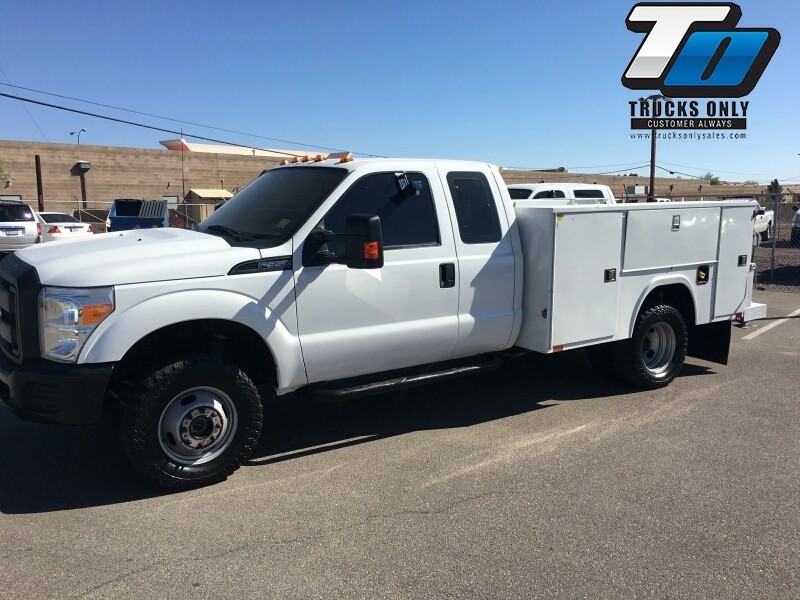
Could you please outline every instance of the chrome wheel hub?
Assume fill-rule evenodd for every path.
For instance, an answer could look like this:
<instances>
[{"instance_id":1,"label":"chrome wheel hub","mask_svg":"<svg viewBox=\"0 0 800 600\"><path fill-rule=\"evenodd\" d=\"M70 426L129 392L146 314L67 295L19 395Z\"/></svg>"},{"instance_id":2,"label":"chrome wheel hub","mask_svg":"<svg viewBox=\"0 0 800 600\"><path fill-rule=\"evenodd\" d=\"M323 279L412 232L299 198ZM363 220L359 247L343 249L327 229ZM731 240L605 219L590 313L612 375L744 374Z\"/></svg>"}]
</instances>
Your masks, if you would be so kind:
<instances>
[{"instance_id":1,"label":"chrome wheel hub","mask_svg":"<svg viewBox=\"0 0 800 600\"><path fill-rule=\"evenodd\" d=\"M642 348L642 359L644 364L648 371L655 375L661 375L665 374L673 359L677 345L675 332L667 323L657 323L648 330L643 341Z\"/></svg>"},{"instance_id":2,"label":"chrome wheel hub","mask_svg":"<svg viewBox=\"0 0 800 600\"><path fill-rule=\"evenodd\" d=\"M159 441L162 449L169 458L183 465L196 465L210 461L222 454L232 441L237 425L237 414L235 406L229 396L219 389L208 387L197 387L183 392L167 403L159 422Z\"/></svg>"}]
</instances>

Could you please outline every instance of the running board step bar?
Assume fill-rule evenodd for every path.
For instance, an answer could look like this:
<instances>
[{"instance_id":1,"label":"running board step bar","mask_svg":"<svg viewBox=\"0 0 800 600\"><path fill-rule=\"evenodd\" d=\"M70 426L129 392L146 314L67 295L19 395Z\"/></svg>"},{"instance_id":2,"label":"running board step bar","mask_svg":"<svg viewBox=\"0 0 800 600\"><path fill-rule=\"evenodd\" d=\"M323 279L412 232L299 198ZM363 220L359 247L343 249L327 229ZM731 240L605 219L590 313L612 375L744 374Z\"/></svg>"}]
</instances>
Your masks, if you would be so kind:
<instances>
[{"instance_id":1,"label":"running board step bar","mask_svg":"<svg viewBox=\"0 0 800 600\"><path fill-rule=\"evenodd\" d=\"M500 367L501 361L497 356L485 357L482 361L466 364L462 363L458 366L454 366L433 372L418 372L395 377L379 381L371 381L340 388L322 387L326 384L308 386L304 391L304 396L323 402L331 402L342 401L363 396L393 392L438 381L471 375L496 369ZM354 383L356 379L349 380ZM363 381L363 377L357 379Z\"/></svg>"}]
</instances>

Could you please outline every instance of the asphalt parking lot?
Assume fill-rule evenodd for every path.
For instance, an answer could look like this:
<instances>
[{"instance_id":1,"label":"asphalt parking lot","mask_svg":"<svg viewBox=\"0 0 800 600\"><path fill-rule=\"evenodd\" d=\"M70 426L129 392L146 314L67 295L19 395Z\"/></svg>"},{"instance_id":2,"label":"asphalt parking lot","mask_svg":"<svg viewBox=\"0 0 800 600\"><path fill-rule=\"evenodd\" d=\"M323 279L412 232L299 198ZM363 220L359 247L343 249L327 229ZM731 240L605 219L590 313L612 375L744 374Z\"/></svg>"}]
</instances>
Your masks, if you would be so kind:
<instances>
[{"instance_id":1,"label":"asphalt parking lot","mask_svg":"<svg viewBox=\"0 0 800 600\"><path fill-rule=\"evenodd\" d=\"M724 368L691 359L680 377L664 391L634 392L596 376L582 352L547 357L533 355L507 362L500 371L387 396L336 405L278 404L267 407L265 433L253 459L224 483L190 492L162 495L141 483L127 468L112 434L100 428L69 429L25 423L0 409L0 598L576 598L798 598L800 591L800 316L780 320L800 308L800 294L762 292L755 299L770 303L770 318L749 329L734 329L730 364Z\"/></svg>"}]
</instances>

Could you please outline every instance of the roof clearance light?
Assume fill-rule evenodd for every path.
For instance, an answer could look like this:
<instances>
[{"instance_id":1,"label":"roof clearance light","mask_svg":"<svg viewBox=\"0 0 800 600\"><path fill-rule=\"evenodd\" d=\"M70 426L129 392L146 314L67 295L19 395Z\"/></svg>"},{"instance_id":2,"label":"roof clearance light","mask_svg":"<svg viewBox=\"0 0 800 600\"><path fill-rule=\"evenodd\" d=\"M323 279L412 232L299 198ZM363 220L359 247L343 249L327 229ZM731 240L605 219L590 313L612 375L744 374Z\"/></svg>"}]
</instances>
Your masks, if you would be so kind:
<instances>
[{"instance_id":1,"label":"roof clearance light","mask_svg":"<svg viewBox=\"0 0 800 600\"><path fill-rule=\"evenodd\" d=\"M280 166L283 166L289 163L289 161L288 159L284 159L280 161Z\"/></svg>"},{"instance_id":2,"label":"roof clearance light","mask_svg":"<svg viewBox=\"0 0 800 600\"><path fill-rule=\"evenodd\" d=\"M290 162L294 164L295 163L299 163L300 161L300 157L296 156L294 156L291 160Z\"/></svg>"},{"instance_id":3,"label":"roof clearance light","mask_svg":"<svg viewBox=\"0 0 800 600\"><path fill-rule=\"evenodd\" d=\"M348 153L341 157L340 163L344 163L351 162L353 159L352 155L349 151Z\"/></svg>"},{"instance_id":4,"label":"roof clearance light","mask_svg":"<svg viewBox=\"0 0 800 600\"><path fill-rule=\"evenodd\" d=\"M316 162L323 161L324 159L322 154L318 154L313 158L314 162Z\"/></svg>"},{"instance_id":5,"label":"roof clearance light","mask_svg":"<svg viewBox=\"0 0 800 600\"><path fill-rule=\"evenodd\" d=\"M307 155L304 155L301 160L304 163L309 161L310 159L311 158Z\"/></svg>"}]
</instances>

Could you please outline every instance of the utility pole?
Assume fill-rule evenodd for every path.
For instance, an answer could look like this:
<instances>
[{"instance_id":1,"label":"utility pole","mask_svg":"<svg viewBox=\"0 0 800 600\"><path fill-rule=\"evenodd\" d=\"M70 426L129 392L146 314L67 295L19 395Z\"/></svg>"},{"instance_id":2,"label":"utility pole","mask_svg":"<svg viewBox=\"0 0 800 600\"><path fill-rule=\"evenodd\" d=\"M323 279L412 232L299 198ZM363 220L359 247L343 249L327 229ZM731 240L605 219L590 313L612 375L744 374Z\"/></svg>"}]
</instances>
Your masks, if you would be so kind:
<instances>
[{"instance_id":1,"label":"utility pole","mask_svg":"<svg viewBox=\"0 0 800 600\"><path fill-rule=\"evenodd\" d=\"M657 128L653 127L651 130L651 147L650 170L649 185L647 197L647 202L655 202L655 194L656 144ZM656 103L661 100L670 100L668 97L658 94L640 98L640 102L648 101L652 101L652 112L651 117L654 121L656 117L655 112Z\"/></svg>"}]
</instances>

